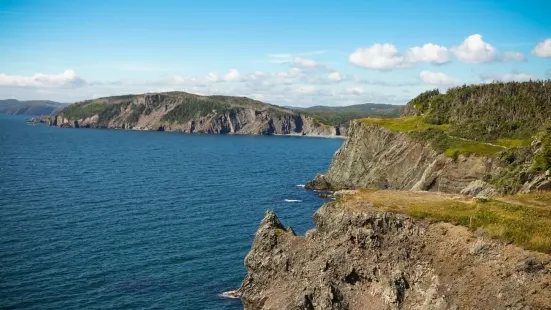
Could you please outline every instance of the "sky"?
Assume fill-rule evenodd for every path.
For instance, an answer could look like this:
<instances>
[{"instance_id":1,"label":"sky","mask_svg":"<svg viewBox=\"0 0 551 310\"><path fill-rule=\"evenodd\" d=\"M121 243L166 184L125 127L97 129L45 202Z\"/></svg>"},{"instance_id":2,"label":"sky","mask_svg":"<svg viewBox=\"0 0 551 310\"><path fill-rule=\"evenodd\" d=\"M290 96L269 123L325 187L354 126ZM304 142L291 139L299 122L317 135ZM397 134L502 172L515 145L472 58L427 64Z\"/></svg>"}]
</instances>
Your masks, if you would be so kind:
<instances>
[{"instance_id":1,"label":"sky","mask_svg":"<svg viewBox=\"0 0 551 310\"><path fill-rule=\"evenodd\" d=\"M217 94L245 96L274 104L296 106L328 105L337 106L370 102L404 104L424 90L438 88L443 91L457 85L500 81L521 81L551 78L551 1L522 0L419 1L413 0L277 0L258 0L142 1L138 0L82 1L0 0L0 98L13 98L21 100L46 99L70 103L104 96L169 91L184 91L204 95Z\"/></svg>"}]
</instances>

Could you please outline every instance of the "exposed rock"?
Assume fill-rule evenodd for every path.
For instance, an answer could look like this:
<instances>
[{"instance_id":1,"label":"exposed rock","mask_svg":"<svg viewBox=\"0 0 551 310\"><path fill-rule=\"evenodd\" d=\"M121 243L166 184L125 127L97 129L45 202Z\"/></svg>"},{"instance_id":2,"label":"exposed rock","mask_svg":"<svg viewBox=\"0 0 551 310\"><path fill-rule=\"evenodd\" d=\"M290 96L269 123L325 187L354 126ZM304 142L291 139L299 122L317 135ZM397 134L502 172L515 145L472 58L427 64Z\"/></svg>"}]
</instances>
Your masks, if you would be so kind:
<instances>
[{"instance_id":1,"label":"exposed rock","mask_svg":"<svg viewBox=\"0 0 551 310\"><path fill-rule=\"evenodd\" d=\"M403 215L372 210L366 205L366 211L350 210L337 203L328 203L314 214L316 228L308 232L306 236L298 236L286 231L273 212L267 212L256 234L252 247L245 260L248 273L239 290L245 309L499 309L551 309L551 289L550 256L525 250L476 235L466 228L444 223L438 223L415 219Z\"/></svg>"},{"instance_id":2,"label":"exposed rock","mask_svg":"<svg viewBox=\"0 0 551 310\"><path fill-rule=\"evenodd\" d=\"M504 190L486 182L506 170L496 157L478 154L466 155L461 154L455 158L449 157L435 150L430 143L415 139L406 133L391 131L381 126L354 121L350 125L347 140L335 154L327 173L318 175L304 186L309 189L332 191L344 189L371 188L408 190L419 191L435 191L453 193L460 193L473 196L492 197ZM551 189L551 177L540 174L517 172L522 186L506 190L510 193L521 191L544 190Z\"/></svg>"},{"instance_id":3,"label":"exposed rock","mask_svg":"<svg viewBox=\"0 0 551 310\"><path fill-rule=\"evenodd\" d=\"M373 187L387 189L420 190L430 190L459 193L474 181L481 180L491 174L495 167L492 158L480 156L465 156L461 155L455 160L435 151L429 143L422 143L413 139L405 133L394 132L380 126L358 122L352 122L349 129L349 136L343 145L335 154L328 172L324 175L319 175L305 186L310 189L335 190L344 189L367 188ZM491 192L490 186L485 186L484 191Z\"/></svg>"},{"instance_id":4,"label":"exposed rock","mask_svg":"<svg viewBox=\"0 0 551 310\"><path fill-rule=\"evenodd\" d=\"M472 182L460 192L461 194L466 195L480 197L492 197L496 195L497 195L497 193L494 187L487 183L481 180L476 180Z\"/></svg>"}]
</instances>

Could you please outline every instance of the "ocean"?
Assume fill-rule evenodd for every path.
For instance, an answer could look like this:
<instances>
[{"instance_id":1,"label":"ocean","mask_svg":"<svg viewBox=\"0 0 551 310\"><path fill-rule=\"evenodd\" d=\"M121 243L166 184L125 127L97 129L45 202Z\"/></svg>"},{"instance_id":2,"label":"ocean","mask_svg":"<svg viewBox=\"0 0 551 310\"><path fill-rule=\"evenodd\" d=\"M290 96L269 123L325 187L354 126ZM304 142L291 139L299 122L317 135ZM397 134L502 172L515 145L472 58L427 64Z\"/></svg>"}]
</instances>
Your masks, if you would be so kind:
<instances>
[{"instance_id":1,"label":"ocean","mask_svg":"<svg viewBox=\"0 0 551 310\"><path fill-rule=\"evenodd\" d=\"M246 273L243 261L266 209L274 209L285 225L290 225L300 234L313 227L312 214L324 203L323 199L299 186L327 169L333 154L344 140L303 137L269 136L195 135L164 132L55 128L40 124L27 124L25 117L0 115L0 309L243 309L239 300L223 298L221 292L238 288Z\"/></svg>"}]
</instances>

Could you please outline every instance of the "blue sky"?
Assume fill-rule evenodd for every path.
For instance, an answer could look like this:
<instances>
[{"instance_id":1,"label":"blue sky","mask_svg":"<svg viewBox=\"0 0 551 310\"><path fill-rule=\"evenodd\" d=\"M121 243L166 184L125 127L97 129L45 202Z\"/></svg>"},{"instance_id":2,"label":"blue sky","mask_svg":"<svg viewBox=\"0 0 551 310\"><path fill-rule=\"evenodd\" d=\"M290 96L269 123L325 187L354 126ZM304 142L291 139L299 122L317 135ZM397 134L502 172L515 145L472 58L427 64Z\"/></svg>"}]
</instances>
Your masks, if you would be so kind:
<instances>
[{"instance_id":1,"label":"blue sky","mask_svg":"<svg viewBox=\"0 0 551 310\"><path fill-rule=\"evenodd\" d=\"M158 1L58 1L0 0L0 98L46 99L70 102L108 95L178 90L202 94L242 95L277 104L303 106L320 104L341 105L369 102L403 104L423 90L435 88L446 89L455 85L487 82L493 80L551 79L551 1L416 1L412 0L360 1L343 0L339 1L309 0L252 1L246 0Z\"/></svg>"}]
</instances>

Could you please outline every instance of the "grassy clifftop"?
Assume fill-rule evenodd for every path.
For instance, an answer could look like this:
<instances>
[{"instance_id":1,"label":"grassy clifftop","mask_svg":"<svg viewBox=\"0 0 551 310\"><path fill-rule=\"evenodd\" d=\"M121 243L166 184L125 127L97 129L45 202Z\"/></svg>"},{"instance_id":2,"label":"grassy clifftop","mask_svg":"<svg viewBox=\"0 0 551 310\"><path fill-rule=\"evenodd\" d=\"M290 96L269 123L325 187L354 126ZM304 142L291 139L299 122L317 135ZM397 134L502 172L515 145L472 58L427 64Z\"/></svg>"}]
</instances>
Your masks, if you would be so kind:
<instances>
[{"instance_id":1,"label":"grassy clifftop","mask_svg":"<svg viewBox=\"0 0 551 310\"><path fill-rule=\"evenodd\" d=\"M362 189L352 194L346 195L338 200L345 207L353 210L360 211L372 207L385 211L401 213L417 218L425 218L433 220L449 222L458 225L465 226L472 230L481 229L491 236L510 242L527 249L534 250L546 253L551 253L551 192L538 192L527 194L506 196L494 199L479 199L440 193L381 190ZM371 203L366 206L365 202Z\"/></svg>"}]
</instances>

